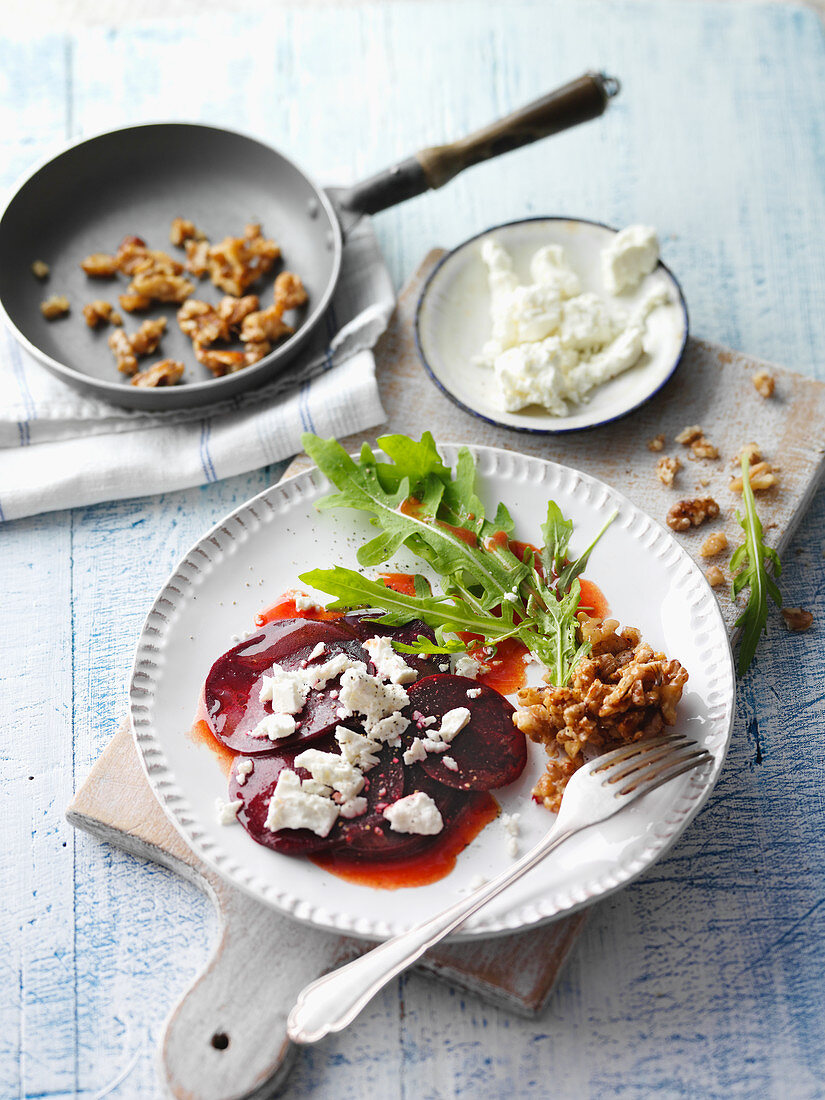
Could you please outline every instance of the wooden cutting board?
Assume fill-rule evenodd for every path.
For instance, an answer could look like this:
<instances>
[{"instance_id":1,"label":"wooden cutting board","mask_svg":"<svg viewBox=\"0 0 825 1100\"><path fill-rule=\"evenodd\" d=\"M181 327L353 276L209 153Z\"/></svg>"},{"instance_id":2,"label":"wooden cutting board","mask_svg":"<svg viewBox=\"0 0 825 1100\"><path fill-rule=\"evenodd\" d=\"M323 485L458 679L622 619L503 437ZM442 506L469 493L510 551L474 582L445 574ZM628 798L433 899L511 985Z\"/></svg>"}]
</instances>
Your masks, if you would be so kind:
<instances>
[{"instance_id":1,"label":"wooden cutting board","mask_svg":"<svg viewBox=\"0 0 825 1100\"><path fill-rule=\"evenodd\" d=\"M769 401L758 396L750 377L765 364L712 344L691 339L679 372L664 392L625 420L600 430L559 437L538 437L495 428L463 412L442 395L425 375L414 347L412 321L421 284L442 252L431 252L400 297L398 309L376 351L378 380L389 429L416 435L430 429L438 440L491 444L563 462L606 480L662 522L670 505L682 497L713 495L723 510L713 529L725 528L732 546L739 541L734 515L739 498L729 491L730 461L743 443L753 440L780 470L780 486L758 498L768 541L782 552L815 490L822 472L825 431L825 385L772 366L777 392ZM160 1051L161 1071L171 1095L189 1100L225 1100L272 1095L285 1079L294 1050L285 1035L285 1019L299 990L309 981L363 949L363 945L294 923L223 881L200 861L170 823L150 789L125 721L78 793L67 814L70 823L141 857L159 862L199 885L216 904L221 932L211 959L169 1016ZM579 913L540 929L476 944L439 947L421 962L420 969L520 1013L536 1013L542 1009L586 917ZM720 460L691 462L672 438L688 424L700 424L720 451ZM654 474L657 455L649 452L646 441L662 431L668 439L664 454L679 455L684 463L673 489L664 487ZM703 529L679 537L694 556L707 532ZM731 629L737 613L724 590L717 589L724 616ZM302 455L291 464L287 476L306 467L309 461ZM351 450L375 431L347 440ZM243 1006L233 991L244 988Z\"/></svg>"}]
</instances>

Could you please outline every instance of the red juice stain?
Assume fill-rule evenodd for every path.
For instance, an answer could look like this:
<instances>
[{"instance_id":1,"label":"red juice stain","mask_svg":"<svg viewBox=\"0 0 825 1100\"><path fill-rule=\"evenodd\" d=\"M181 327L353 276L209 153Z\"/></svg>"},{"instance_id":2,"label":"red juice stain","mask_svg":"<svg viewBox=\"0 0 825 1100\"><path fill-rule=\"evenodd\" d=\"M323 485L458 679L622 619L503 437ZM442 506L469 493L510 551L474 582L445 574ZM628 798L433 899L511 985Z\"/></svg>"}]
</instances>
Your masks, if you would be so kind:
<instances>
[{"instance_id":1,"label":"red juice stain","mask_svg":"<svg viewBox=\"0 0 825 1100\"><path fill-rule=\"evenodd\" d=\"M609 616L609 606L603 592L594 582L580 578L581 594L579 610L587 612L591 617L602 620Z\"/></svg>"},{"instance_id":2,"label":"red juice stain","mask_svg":"<svg viewBox=\"0 0 825 1100\"><path fill-rule=\"evenodd\" d=\"M332 621L342 617L343 612L326 611L317 607L299 611L296 606L294 596L284 596L278 601L255 616L255 625L261 627L272 621L278 620L302 618L317 621Z\"/></svg>"},{"instance_id":3,"label":"red juice stain","mask_svg":"<svg viewBox=\"0 0 825 1100\"><path fill-rule=\"evenodd\" d=\"M192 742L202 744L215 754L222 772L228 777L231 771L232 764L237 754L227 747L214 736L206 719L198 716L187 735Z\"/></svg>"},{"instance_id":4,"label":"red juice stain","mask_svg":"<svg viewBox=\"0 0 825 1100\"><path fill-rule=\"evenodd\" d=\"M503 695L513 694L526 685L526 666L524 658L528 651L526 646L516 638L508 638L497 644L495 657L483 659L489 670L479 674L478 681L496 690Z\"/></svg>"},{"instance_id":5,"label":"red juice stain","mask_svg":"<svg viewBox=\"0 0 825 1100\"><path fill-rule=\"evenodd\" d=\"M400 594L410 596L415 596L415 590L414 575L409 573L385 573L379 574L380 578L386 587Z\"/></svg>"},{"instance_id":6,"label":"red juice stain","mask_svg":"<svg viewBox=\"0 0 825 1100\"><path fill-rule=\"evenodd\" d=\"M492 795L487 792L476 792L459 811L454 820L447 824L431 848L408 857L385 861L362 862L346 851L321 852L308 857L315 865L348 882L387 890L428 885L445 878L454 869L458 856L475 838L487 824L498 816L499 807Z\"/></svg>"}]
</instances>

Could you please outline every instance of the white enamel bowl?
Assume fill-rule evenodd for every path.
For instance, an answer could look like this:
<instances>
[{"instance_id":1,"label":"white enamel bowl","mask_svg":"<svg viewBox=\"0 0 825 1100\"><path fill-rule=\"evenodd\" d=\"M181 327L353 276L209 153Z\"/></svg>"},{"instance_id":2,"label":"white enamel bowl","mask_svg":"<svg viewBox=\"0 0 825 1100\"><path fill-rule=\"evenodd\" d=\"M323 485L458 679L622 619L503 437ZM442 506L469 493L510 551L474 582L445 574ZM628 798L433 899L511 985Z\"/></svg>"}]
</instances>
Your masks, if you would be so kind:
<instances>
[{"instance_id":1,"label":"white enamel bowl","mask_svg":"<svg viewBox=\"0 0 825 1100\"><path fill-rule=\"evenodd\" d=\"M139 641L130 689L131 717L136 743L151 785L172 822L201 857L234 884L292 917L330 930L378 939L400 932L453 902L479 874L488 879L511 864L506 833L499 820L488 825L459 857L453 873L434 885L388 891L346 883L302 859L277 854L255 843L238 824L220 826L214 801L227 796L227 782L212 751L188 737L205 677L213 661L232 644L231 637L252 627L255 614L298 583L299 572L338 563L355 568L357 548L375 533L364 516L352 511L317 512L313 503L330 488L315 469L274 486L231 513L186 554L152 606ZM728 637L714 596L699 569L668 532L605 484L566 467L498 449L475 447L481 494L488 509L502 499L512 511L518 537L536 541L548 498L554 498L575 524L573 550L580 552L615 509L619 515L594 552L588 573L602 588L613 612L622 622L638 626L653 645L678 658L690 672L678 726L708 748L716 758L714 767L704 778L684 777L634 804L622 814L575 837L554 856L487 907L460 932L463 937L484 937L528 927L584 906L627 883L665 853L709 795L722 766L733 719L734 679ZM552 824L548 812L530 801L530 790L543 769L543 748L530 744L528 766L518 782L494 794L505 812L520 812L522 853ZM455 462L457 447L442 447L446 462ZM413 558L395 557L396 568L412 568Z\"/></svg>"},{"instance_id":2,"label":"white enamel bowl","mask_svg":"<svg viewBox=\"0 0 825 1100\"><path fill-rule=\"evenodd\" d=\"M601 271L601 253L615 235L615 229L580 219L536 218L496 226L467 241L443 257L426 281L418 305L415 324L416 343L427 373L439 388L462 409L488 422L516 430L542 434L561 433L599 426L624 416L654 396L670 380L682 357L688 336L688 314L681 288L669 269L661 262L635 291L612 298L604 287ZM654 310L647 320L646 351L637 365L594 391L587 403L571 407L568 416L558 417L535 405L516 412L506 412L497 404L493 372L472 362L489 336L491 325L487 269L481 258L481 244L492 236L513 256L515 270L525 284L530 282L529 263L537 248L550 244L562 245L571 268L579 275L583 290L593 291L616 305L617 309L629 310L657 286L667 287L672 303Z\"/></svg>"}]
</instances>

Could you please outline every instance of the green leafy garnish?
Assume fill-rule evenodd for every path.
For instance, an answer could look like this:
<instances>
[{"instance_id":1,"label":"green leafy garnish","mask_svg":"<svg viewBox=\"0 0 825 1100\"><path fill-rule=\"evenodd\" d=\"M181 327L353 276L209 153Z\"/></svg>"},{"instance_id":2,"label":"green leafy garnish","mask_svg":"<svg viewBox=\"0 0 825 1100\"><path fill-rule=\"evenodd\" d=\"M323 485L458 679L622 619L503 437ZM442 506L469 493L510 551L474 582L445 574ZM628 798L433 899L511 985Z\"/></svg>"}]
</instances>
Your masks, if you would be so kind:
<instances>
[{"instance_id":1,"label":"green leafy garnish","mask_svg":"<svg viewBox=\"0 0 825 1100\"><path fill-rule=\"evenodd\" d=\"M764 544L762 524L756 511L755 499L749 476L750 466L749 455L745 451L741 457L744 515L737 511L736 518L745 533L745 540L732 555L730 566L733 575L732 598L734 602L746 584L749 588L747 604L734 625L742 628L738 667L739 674L743 675L751 664L761 635L766 627L770 598L778 607L782 607L782 597L775 580L781 575L781 564L776 550ZM773 566L773 577L770 570Z\"/></svg>"},{"instance_id":2,"label":"green leafy garnish","mask_svg":"<svg viewBox=\"0 0 825 1100\"><path fill-rule=\"evenodd\" d=\"M546 545L537 555L529 552L518 558L509 544L514 522L502 503L490 519L476 490L475 462L468 448L459 451L455 474L443 463L429 432L419 442L402 435L383 436L376 442L392 462L379 461L365 443L356 463L337 442L306 434L302 441L309 455L339 490L317 502L320 509L347 507L367 512L380 532L357 551L360 566L378 566L404 546L421 558L442 578L443 593L435 596L423 575L415 577L415 596L401 594L353 570L337 567L304 572L299 579L335 597L332 609L367 607L384 611L377 621L397 626L418 618L434 629L436 645L421 636L414 645L396 647L411 653L453 653L468 648L455 634L479 635L491 647L511 637L518 638L548 669L553 684L564 685L589 647L578 642L576 614L580 599L579 575L611 518L588 549L571 563L567 556L573 526L551 500L542 530Z\"/></svg>"}]
</instances>

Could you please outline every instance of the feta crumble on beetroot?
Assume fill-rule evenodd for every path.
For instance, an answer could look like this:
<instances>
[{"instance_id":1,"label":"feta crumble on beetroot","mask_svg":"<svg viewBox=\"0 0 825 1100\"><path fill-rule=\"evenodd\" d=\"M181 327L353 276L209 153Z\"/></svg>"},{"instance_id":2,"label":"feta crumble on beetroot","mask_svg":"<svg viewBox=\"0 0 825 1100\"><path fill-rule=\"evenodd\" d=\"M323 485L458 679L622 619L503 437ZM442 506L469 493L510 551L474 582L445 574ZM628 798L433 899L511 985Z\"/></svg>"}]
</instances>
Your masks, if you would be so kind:
<instances>
[{"instance_id":1,"label":"feta crumble on beetroot","mask_svg":"<svg viewBox=\"0 0 825 1100\"><path fill-rule=\"evenodd\" d=\"M419 790L400 799L384 810L383 815L389 822L392 829L396 832L420 835L435 835L443 830L443 820L437 805L429 795Z\"/></svg>"}]
</instances>

